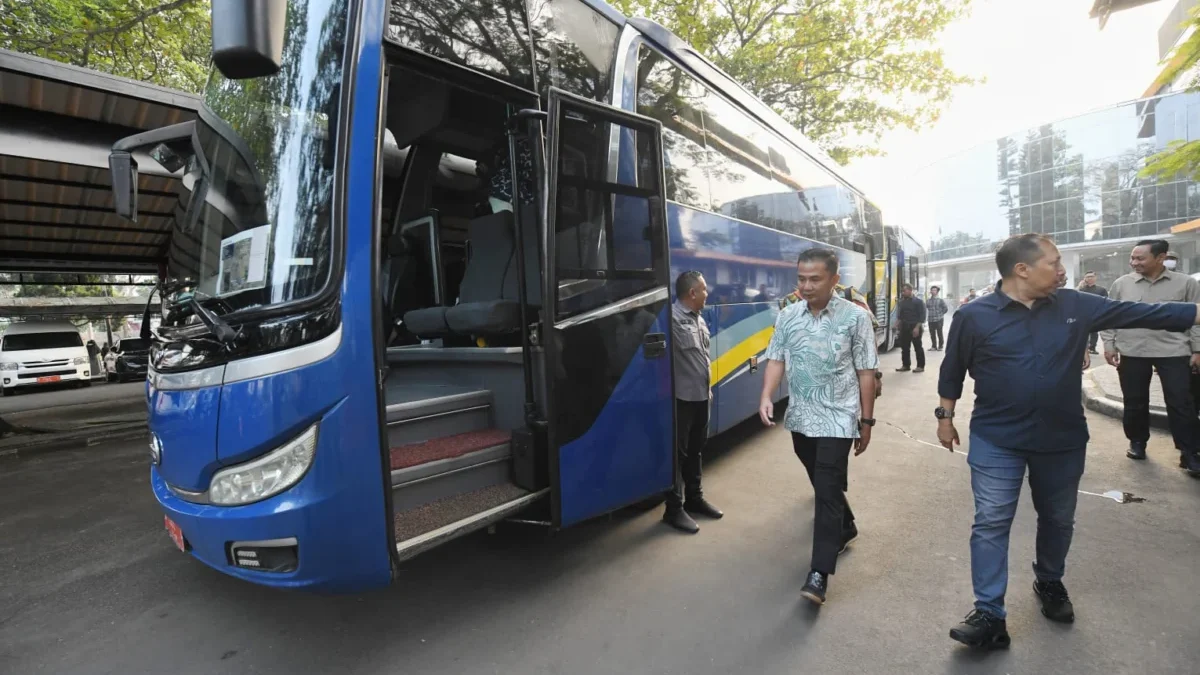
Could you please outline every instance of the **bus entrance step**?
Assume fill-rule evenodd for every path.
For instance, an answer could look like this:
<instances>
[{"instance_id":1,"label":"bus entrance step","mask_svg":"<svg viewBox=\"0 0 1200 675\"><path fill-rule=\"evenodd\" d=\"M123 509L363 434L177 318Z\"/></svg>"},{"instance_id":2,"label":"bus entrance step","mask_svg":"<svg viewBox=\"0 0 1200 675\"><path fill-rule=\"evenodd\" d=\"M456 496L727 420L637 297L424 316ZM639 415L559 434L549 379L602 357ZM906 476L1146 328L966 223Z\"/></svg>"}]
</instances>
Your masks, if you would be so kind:
<instances>
[{"instance_id":1,"label":"bus entrance step","mask_svg":"<svg viewBox=\"0 0 1200 675\"><path fill-rule=\"evenodd\" d=\"M394 527L398 556L401 560L410 558L439 544L488 526L519 512L542 498L548 492L531 493L507 483L442 499L412 510L395 514Z\"/></svg>"},{"instance_id":2,"label":"bus entrance step","mask_svg":"<svg viewBox=\"0 0 1200 675\"><path fill-rule=\"evenodd\" d=\"M489 430L480 432L470 432L401 447L392 450L392 468L391 475L393 508L397 512L413 509L435 501L509 482L511 475L511 433L504 431Z\"/></svg>"},{"instance_id":3,"label":"bus entrance step","mask_svg":"<svg viewBox=\"0 0 1200 675\"><path fill-rule=\"evenodd\" d=\"M433 439L392 448L390 452L391 467L393 471L466 455L490 448L501 446L507 447L511 439L511 432L495 429L488 429L480 431L474 431Z\"/></svg>"}]
</instances>

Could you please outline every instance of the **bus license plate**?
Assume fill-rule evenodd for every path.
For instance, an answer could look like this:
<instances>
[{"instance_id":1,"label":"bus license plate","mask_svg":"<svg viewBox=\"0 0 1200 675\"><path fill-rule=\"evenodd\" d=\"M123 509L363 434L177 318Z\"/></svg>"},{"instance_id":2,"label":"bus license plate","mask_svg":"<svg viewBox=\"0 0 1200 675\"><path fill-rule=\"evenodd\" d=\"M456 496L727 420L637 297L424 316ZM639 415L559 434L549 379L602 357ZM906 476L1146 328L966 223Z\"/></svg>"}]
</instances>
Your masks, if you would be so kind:
<instances>
[{"instance_id":1,"label":"bus license plate","mask_svg":"<svg viewBox=\"0 0 1200 675\"><path fill-rule=\"evenodd\" d=\"M43 377L37 377L37 383L51 383L60 381L60 376L47 376Z\"/></svg>"},{"instance_id":2,"label":"bus license plate","mask_svg":"<svg viewBox=\"0 0 1200 675\"><path fill-rule=\"evenodd\" d=\"M180 527L167 516L164 515L164 519L165 527L171 539L179 550L182 552L186 551L186 546L184 536Z\"/></svg>"}]
</instances>

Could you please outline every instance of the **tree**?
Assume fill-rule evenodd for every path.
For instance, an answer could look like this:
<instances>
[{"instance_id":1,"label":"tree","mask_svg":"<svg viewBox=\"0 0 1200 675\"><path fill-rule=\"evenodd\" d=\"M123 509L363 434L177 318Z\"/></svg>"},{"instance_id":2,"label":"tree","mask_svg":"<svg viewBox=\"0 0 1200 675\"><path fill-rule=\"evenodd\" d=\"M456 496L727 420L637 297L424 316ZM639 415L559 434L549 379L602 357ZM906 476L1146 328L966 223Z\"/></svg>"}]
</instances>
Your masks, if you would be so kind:
<instances>
[{"instance_id":1,"label":"tree","mask_svg":"<svg viewBox=\"0 0 1200 675\"><path fill-rule=\"evenodd\" d=\"M209 0L0 0L0 47L190 92L200 92L206 80L211 50Z\"/></svg>"},{"instance_id":2,"label":"tree","mask_svg":"<svg viewBox=\"0 0 1200 675\"><path fill-rule=\"evenodd\" d=\"M1167 60L1167 65L1155 83L1159 88L1183 79L1188 92L1200 91L1200 7L1191 10L1187 28L1194 29L1189 38L1175 48ZM1184 141L1177 140L1168 144L1166 149L1149 158L1141 173L1142 177L1158 179L1170 179L1178 175L1185 175L1194 180L1200 180L1200 140Z\"/></svg>"},{"instance_id":3,"label":"tree","mask_svg":"<svg viewBox=\"0 0 1200 675\"><path fill-rule=\"evenodd\" d=\"M900 127L916 130L936 121L956 87L975 83L976 79L956 73L943 63L943 52L932 44L946 26L966 14L971 0L615 0L616 6L628 15L654 18L696 48L839 161L880 153L877 143L884 132Z\"/></svg>"}]
</instances>

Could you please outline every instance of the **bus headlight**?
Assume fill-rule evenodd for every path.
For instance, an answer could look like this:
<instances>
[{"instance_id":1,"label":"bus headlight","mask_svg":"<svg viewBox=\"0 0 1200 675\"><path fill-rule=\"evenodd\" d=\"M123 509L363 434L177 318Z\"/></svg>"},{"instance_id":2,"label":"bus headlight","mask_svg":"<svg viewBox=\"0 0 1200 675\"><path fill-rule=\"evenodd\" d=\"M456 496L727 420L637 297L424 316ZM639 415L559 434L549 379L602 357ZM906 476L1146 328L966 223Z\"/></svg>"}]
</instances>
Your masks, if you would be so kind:
<instances>
[{"instance_id":1,"label":"bus headlight","mask_svg":"<svg viewBox=\"0 0 1200 675\"><path fill-rule=\"evenodd\" d=\"M288 489L302 478L312 461L317 441L317 425L314 424L298 437L265 455L252 461L219 471L212 478L209 493L210 502L216 505L241 505L260 501Z\"/></svg>"}]
</instances>

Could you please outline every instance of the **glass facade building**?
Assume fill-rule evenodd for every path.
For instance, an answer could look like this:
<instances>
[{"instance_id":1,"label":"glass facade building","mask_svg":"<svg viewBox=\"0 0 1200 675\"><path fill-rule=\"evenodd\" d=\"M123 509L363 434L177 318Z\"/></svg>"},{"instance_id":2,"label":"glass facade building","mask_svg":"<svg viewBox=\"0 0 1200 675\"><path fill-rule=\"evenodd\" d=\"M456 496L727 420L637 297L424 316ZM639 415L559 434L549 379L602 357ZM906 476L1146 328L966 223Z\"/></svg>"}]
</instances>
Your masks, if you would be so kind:
<instances>
[{"instance_id":1,"label":"glass facade building","mask_svg":"<svg viewBox=\"0 0 1200 675\"><path fill-rule=\"evenodd\" d=\"M921 181L931 192L933 236L928 257L928 283L946 288L948 298L962 298L972 288L981 291L997 279L992 257L999 244L1011 234L1038 232L1052 236L1063 252L1071 286L1088 270L1096 271L1105 287L1128 270L1128 253L1137 239L1166 238L1182 260L1181 272L1200 271L1200 260L1193 237L1171 235L1172 227L1200 218L1200 185L1182 175L1154 180L1140 175L1149 158L1175 141L1200 141L1200 93L1177 93L1123 104L1019 132L937 162L922 172Z\"/></svg>"}]
</instances>

